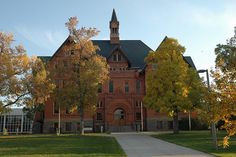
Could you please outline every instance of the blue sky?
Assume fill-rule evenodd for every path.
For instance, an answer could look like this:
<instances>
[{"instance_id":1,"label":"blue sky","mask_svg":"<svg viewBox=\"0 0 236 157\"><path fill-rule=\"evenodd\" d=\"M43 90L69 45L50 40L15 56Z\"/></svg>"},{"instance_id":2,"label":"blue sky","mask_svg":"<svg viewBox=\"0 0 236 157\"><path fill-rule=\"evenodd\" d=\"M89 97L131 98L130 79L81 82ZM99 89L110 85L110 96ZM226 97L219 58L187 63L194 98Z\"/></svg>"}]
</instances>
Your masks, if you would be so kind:
<instances>
[{"instance_id":1,"label":"blue sky","mask_svg":"<svg viewBox=\"0 0 236 157\"><path fill-rule=\"evenodd\" d=\"M65 24L70 16L77 16L80 22L78 26L95 27L100 30L100 34L94 39L109 39L109 22L111 17L112 9L115 8L118 19L120 23L120 39L137 39L141 40L151 48L155 50L158 46L165 36L176 38L182 45L186 47L186 56L191 56L196 65L197 69L204 69L214 67L214 49L218 43L225 43L227 38L234 36L234 26L236 26L236 1L232 0L200 0L196 1L188 0L82 0L42 0L38 1L34 0L1 0L0 19L0 31L11 32L15 35L15 44L23 44L29 55L52 55L56 50L68 36L68 32L65 26Z\"/></svg>"}]
</instances>

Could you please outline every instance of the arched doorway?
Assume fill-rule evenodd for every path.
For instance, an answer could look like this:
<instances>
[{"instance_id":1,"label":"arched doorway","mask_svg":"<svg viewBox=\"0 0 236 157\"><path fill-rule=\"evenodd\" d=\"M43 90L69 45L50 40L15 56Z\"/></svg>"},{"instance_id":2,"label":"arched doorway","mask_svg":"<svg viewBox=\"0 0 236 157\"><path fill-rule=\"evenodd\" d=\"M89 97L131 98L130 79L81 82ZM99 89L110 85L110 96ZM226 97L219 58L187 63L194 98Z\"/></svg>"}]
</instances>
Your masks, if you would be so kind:
<instances>
[{"instance_id":1,"label":"arched doorway","mask_svg":"<svg viewBox=\"0 0 236 157\"><path fill-rule=\"evenodd\" d=\"M125 118L125 113L123 109L119 108L115 110L114 113L114 120L124 120Z\"/></svg>"},{"instance_id":2,"label":"arched doorway","mask_svg":"<svg viewBox=\"0 0 236 157\"><path fill-rule=\"evenodd\" d=\"M125 125L125 118L126 120L125 114L125 110L121 108L117 108L113 113L114 124L117 126L121 126Z\"/></svg>"},{"instance_id":3,"label":"arched doorway","mask_svg":"<svg viewBox=\"0 0 236 157\"><path fill-rule=\"evenodd\" d=\"M135 129L133 125L133 116L134 116L131 108L129 104L130 103L128 103L124 101L117 101L113 103L111 103L109 110L108 108L108 113L106 118L110 121L107 124L107 129L112 132L121 132L134 131Z\"/></svg>"}]
</instances>

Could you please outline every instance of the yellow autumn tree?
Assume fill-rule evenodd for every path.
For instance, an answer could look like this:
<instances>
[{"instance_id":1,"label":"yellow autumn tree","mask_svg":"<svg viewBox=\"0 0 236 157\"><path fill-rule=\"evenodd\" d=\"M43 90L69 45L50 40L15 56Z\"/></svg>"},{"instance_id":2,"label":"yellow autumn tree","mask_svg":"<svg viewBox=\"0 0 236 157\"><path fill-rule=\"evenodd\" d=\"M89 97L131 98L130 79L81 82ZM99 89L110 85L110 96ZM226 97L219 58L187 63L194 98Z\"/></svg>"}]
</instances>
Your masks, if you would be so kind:
<instances>
[{"instance_id":1,"label":"yellow autumn tree","mask_svg":"<svg viewBox=\"0 0 236 157\"><path fill-rule=\"evenodd\" d=\"M70 107L72 110L75 109L79 111L80 119L80 133L84 135L84 115L85 111L91 111L96 109L97 100L98 96L98 91L99 85L104 83L108 78L108 65L105 58L97 54L96 52L99 48L95 45L93 45L91 38L98 34L98 31L94 28L87 28L83 27L79 29L76 28L78 21L77 17L71 17L66 24L70 33L69 38L71 42L63 48L64 51L73 52L73 55L68 56L67 59L68 67L58 65L57 68L51 66L52 73L54 78L59 75L63 75L64 83L62 88L56 88L54 94L54 99L62 106Z\"/></svg>"},{"instance_id":2,"label":"yellow autumn tree","mask_svg":"<svg viewBox=\"0 0 236 157\"><path fill-rule=\"evenodd\" d=\"M166 37L155 52L150 52L145 60L148 66L146 76L146 95L144 99L146 105L151 108L163 112L169 113L169 115L173 117L173 133L179 133L178 117L178 113L180 112L192 110L200 104L201 96L200 92L203 88L202 84L197 74L196 70L192 69L188 65L185 61L183 55L185 51L184 47L180 45L176 39Z\"/></svg>"},{"instance_id":3,"label":"yellow autumn tree","mask_svg":"<svg viewBox=\"0 0 236 157\"><path fill-rule=\"evenodd\" d=\"M0 92L0 112L9 109L14 105L21 106L25 106L31 107L35 105L44 103L49 97L54 87L48 76L48 72L45 69L45 67L41 60L40 60L35 57L28 57L24 48L20 45L14 47L12 44L14 40L13 35L1 32L0 33Z\"/></svg>"},{"instance_id":4,"label":"yellow autumn tree","mask_svg":"<svg viewBox=\"0 0 236 157\"><path fill-rule=\"evenodd\" d=\"M229 141L230 137L236 134L236 79L236 26L235 29L235 33L234 37L230 38L227 43L228 44L218 44L216 48L215 49L216 58L215 62L216 64L215 69L212 73L213 80L214 84L213 83L212 90L218 95L212 100L216 103L213 104L213 108L215 108L214 112L211 113L213 119L216 121L222 120L225 124L221 127L226 130L228 134L224 139L223 142L223 146L225 147L229 146Z\"/></svg>"}]
</instances>

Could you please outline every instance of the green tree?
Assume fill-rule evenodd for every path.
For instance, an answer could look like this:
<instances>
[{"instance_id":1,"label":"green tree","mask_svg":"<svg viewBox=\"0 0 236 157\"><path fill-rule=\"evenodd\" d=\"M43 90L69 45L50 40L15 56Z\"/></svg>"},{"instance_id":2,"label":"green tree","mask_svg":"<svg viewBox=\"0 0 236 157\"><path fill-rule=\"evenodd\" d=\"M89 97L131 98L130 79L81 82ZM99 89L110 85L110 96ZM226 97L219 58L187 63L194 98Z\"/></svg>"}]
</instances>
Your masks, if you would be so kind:
<instances>
[{"instance_id":1,"label":"green tree","mask_svg":"<svg viewBox=\"0 0 236 157\"><path fill-rule=\"evenodd\" d=\"M146 105L151 108L157 110L161 112L166 112L173 117L173 133L179 133L178 120L178 113L180 112L193 110L196 106L200 104L201 97L200 92L203 88L200 80L195 70L189 67L187 63L184 60L183 55L185 51L184 47L180 45L176 39L166 37L155 52L150 52L145 60L148 66L147 70L146 85L146 95L144 99Z\"/></svg>"},{"instance_id":2,"label":"green tree","mask_svg":"<svg viewBox=\"0 0 236 157\"><path fill-rule=\"evenodd\" d=\"M34 105L38 103L44 103L50 95L54 86L50 81L49 76L48 78L48 73L45 69L44 65L40 60L35 57L28 57L25 50L22 45L12 46L14 39L12 34L8 34L0 32L0 88L0 113L14 105L22 106L25 105Z\"/></svg>"},{"instance_id":3,"label":"green tree","mask_svg":"<svg viewBox=\"0 0 236 157\"><path fill-rule=\"evenodd\" d=\"M71 44L65 46L63 51L69 52L73 52L73 55L69 55L66 60L69 66L58 65L56 69L52 65L53 78L64 73L63 79L64 81L62 88L56 88L54 94L54 98L60 105L68 107L79 110L80 118L80 133L84 135L84 116L85 110L89 111L93 111L96 107L97 100L98 96L98 89L99 85L104 83L108 78L108 66L105 58L97 54L96 52L99 48L95 45L93 45L91 38L98 34L98 31L94 28L87 28L83 27L79 29L76 28L78 22L77 17L71 17L66 24L69 30L70 34L70 38Z\"/></svg>"}]
</instances>

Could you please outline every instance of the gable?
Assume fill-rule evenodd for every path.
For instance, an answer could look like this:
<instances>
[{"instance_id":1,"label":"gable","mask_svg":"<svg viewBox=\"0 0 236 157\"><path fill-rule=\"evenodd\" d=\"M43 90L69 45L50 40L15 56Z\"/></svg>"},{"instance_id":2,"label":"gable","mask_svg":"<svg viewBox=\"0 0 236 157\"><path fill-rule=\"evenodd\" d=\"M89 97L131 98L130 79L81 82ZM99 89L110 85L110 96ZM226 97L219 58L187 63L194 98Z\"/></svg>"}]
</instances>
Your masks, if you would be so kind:
<instances>
[{"instance_id":1,"label":"gable","mask_svg":"<svg viewBox=\"0 0 236 157\"><path fill-rule=\"evenodd\" d=\"M97 53L108 59L113 51L118 46L121 51L127 59L129 62L131 68L137 67L139 68L143 68L145 65L144 59L152 49L150 48L140 40L120 40L120 44L118 45L112 44L111 45L109 40L93 40L94 45L95 45L99 46L100 50Z\"/></svg>"},{"instance_id":2,"label":"gable","mask_svg":"<svg viewBox=\"0 0 236 157\"><path fill-rule=\"evenodd\" d=\"M117 62L115 63L121 62L125 62L129 63L129 61L127 57L126 57L124 52L118 47L116 47L110 54L107 58L108 62Z\"/></svg>"}]
</instances>

